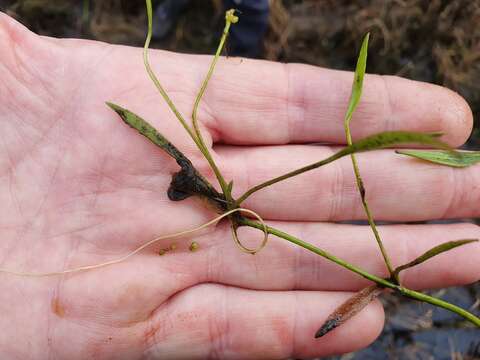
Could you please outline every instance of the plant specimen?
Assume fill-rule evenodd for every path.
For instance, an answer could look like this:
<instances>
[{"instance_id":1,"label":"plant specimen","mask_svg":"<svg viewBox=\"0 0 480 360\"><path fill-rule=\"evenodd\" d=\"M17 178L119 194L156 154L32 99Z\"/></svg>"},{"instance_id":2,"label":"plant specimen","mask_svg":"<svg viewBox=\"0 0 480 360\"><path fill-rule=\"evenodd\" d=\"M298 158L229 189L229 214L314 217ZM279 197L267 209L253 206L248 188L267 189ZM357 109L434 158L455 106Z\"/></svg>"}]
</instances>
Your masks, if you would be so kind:
<instances>
[{"instance_id":1,"label":"plant specimen","mask_svg":"<svg viewBox=\"0 0 480 360\"><path fill-rule=\"evenodd\" d=\"M171 235L163 236L162 238L185 235L225 218L229 220L232 230L232 237L242 251L253 254L261 250L267 243L268 235L277 236L329 260L375 283L360 291L336 310L319 329L315 336L321 336L343 323L353 316L374 298L387 289L405 296L445 308L462 316L480 327L480 319L474 315L447 302L404 287L399 281L399 273L405 269L414 266L450 249L467 244L477 240L469 239L452 241L431 249L421 256L401 266L394 268L375 227L374 218L366 199L366 194L360 170L355 158L356 153L404 144L423 144L440 149L436 152L428 151L401 151L403 153L439 163L456 166L464 166L476 162L478 158L475 153L456 152L439 140L440 134L436 133L424 134L398 131L376 134L352 143L349 125L353 114L360 100L366 64L368 35L362 45L352 88L352 95L344 123L348 146L327 158L252 187L236 199L231 195L235 182L224 178L208 149L201 134L197 117L197 110L207 87L227 37L230 26L238 20L233 10L227 12L225 29L216 54L194 104L191 125L180 113L160 84L148 62L148 48L151 37L152 21L152 9L151 2L147 0L147 10L149 22L149 30L144 50L144 63L150 77L171 109L209 164L218 181L220 189L211 184L194 166L192 162L166 138L144 120L130 111L118 105L107 103L128 125L134 128L173 158L181 168L173 177L167 194L172 201L181 201L191 196L200 197L220 214L217 218L198 228ZM351 157L360 197L389 273L387 278L379 277L341 259L311 244L265 224L260 215L242 207L243 202L254 193L274 184L311 170L327 165L345 156ZM264 232L264 239L257 248L247 248L238 237L237 230L241 227L251 227ZM55 273L35 275L52 275L93 269L123 261L160 239L153 239L131 253L120 259L101 264L86 266ZM192 244L191 248L193 252L199 245Z\"/></svg>"},{"instance_id":2,"label":"plant specimen","mask_svg":"<svg viewBox=\"0 0 480 360\"><path fill-rule=\"evenodd\" d=\"M376 227L373 216L366 199L366 194L355 153L373 150L406 143L410 144L414 143L427 145L440 149L436 151L401 150L399 153L450 166L468 166L480 161L478 152L456 152L438 139L442 135L438 133L427 134L397 131L379 133L360 140L353 143L350 131L350 122L361 97L363 82L366 66L369 34L365 36L361 48L354 77L349 105L344 121L345 131L348 146L327 158L252 187L237 199L232 198L233 181L228 182L223 176L205 144L198 125L197 110L225 43L230 26L239 20L233 9L226 12L226 24L216 53L198 94L193 109L191 127L177 109L160 83L149 64L148 53L152 30L152 8L151 1L147 0L148 34L144 49L144 64L149 76L172 111L188 133L211 167L221 188L220 193L195 169L191 162L162 135L143 119L118 105L107 103L111 108L118 113L122 120L145 136L175 159L182 170L173 176L168 192L169 199L179 201L191 196L201 197L215 207L219 213L225 214L229 212L228 218L231 223L232 235L235 241L243 251L254 254L262 249L266 244L268 234L282 238L317 254L375 283L356 294L336 310L319 329L315 336L319 338L350 318L386 289L390 289L404 296L432 304L454 312L480 327L480 319L467 311L447 302L413 290L403 287L399 279L400 272L456 247L477 241L473 239L451 241L435 247L404 265L393 267ZM256 221L246 217L241 205L252 194L273 184L328 164L344 156L350 156L363 206L389 273L389 278L381 278L365 271L311 244L272 227L266 225L263 221ZM251 249L243 246L237 235L237 229L242 226L253 227L265 232L264 240L257 249ZM261 220L261 216L255 213L256 219Z\"/></svg>"}]
</instances>

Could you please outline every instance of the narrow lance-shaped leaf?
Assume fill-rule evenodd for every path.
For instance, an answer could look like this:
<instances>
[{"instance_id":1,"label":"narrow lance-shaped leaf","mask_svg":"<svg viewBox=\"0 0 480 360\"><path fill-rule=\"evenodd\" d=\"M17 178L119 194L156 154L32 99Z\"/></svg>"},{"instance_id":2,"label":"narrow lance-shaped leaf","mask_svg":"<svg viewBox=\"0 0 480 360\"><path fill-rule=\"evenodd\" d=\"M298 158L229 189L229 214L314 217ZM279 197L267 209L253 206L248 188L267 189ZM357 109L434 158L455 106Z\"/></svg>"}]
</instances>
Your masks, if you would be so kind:
<instances>
[{"instance_id":1,"label":"narrow lance-shaped leaf","mask_svg":"<svg viewBox=\"0 0 480 360\"><path fill-rule=\"evenodd\" d=\"M437 139L443 134L439 133L418 133L402 131L392 131L390 132L384 132L369 136L355 142L351 145L341 150L337 153L343 156L354 153L368 151L404 144L418 144L429 145L436 148L445 149L449 151L453 154L457 153L450 148L447 144Z\"/></svg>"},{"instance_id":2,"label":"narrow lance-shaped leaf","mask_svg":"<svg viewBox=\"0 0 480 360\"><path fill-rule=\"evenodd\" d=\"M363 40L359 54L355 71L353 84L348 107L344 120L345 136L346 134L347 145L352 145L352 137L350 127L350 123L354 112L361 98L363 87L363 81L365 74L367 62L369 35L368 32ZM353 170L355 175L357 185L367 219L386 265L389 273L393 274L393 269L392 264L376 226L372 212L369 207L366 195L366 190L355 155L353 152L350 156L352 161Z\"/></svg>"},{"instance_id":3,"label":"narrow lance-shaped leaf","mask_svg":"<svg viewBox=\"0 0 480 360\"><path fill-rule=\"evenodd\" d=\"M160 133L151 125L147 121L143 119L139 116L132 112L120 106L110 102L105 103L120 116L120 117L126 124L135 129L141 134L147 138L156 145L161 148L176 160L179 161L188 161L184 154L175 147L171 142L167 140L165 136Z\"/></svg>"},{"instance_id":4,"label":"narrow lance-shaped leaf","mask_svg":"<svg viewBox=\"0 0 480 360\"><path fill-rule=\"evenodd\" d=\"M439 245L429 250L423 254L412 261L406 264L400 266L395 269L395 273L398 274L403 270L407 269L422 263L433 257L450 250L460 246L479 241L476 239L467 239L465 240L450 241Z\"/></svg>"},{"instance_id":5,"label":"narrow lance-shaped leaf","mask_svg":"<svg viewBox=\"0 0 480 360\"><path fill-rule=\"evenodd\" d=\"M382 293L384 289L375 284L359 291L337 308L329 316L322 326L315 334L315 338L321 337L344 323L357 314Z\"/></svg>"},{"instance_id":6,"label":"narrow lance-shaped leaf","mask_svg":"<svg viewBox=\"0 0 480 360\"><path fill-rule=\"evenodd\" d=\"M325 159L295 170L257 185L251 188L238 198L237 203L240 204L254 193L262 189L300 174L320 167L330 163L348 155L360 152L364 152L404 144L422 144L455 152L445 143L437 139L443 134L439 133L419 133L400 131L392 131L375 134L357 141L351 145L344 148L329 157Z\"/></svg>"},{"instance_id":7,"label":"narrow lance-shaped leaf","mask_svg":"<svg viewBox=\"0 0 480 360\"><path fill-rule=\"evenodd\" d=\"M363 81L366 69L368 49L368 43L370 34L368 32L364 38L361 47L355 70L354 76L354 80L352 85L352 89L349 103L345 118L345 121L348 127L349 123L362 95Z\"/></svg>"},{"instance_id":8,"label":"narrow lance-shaped leaf","mask_svg":"<svg viewBox=\"0 0 480 360\"><path fill-rule=\"evenodd\" d=\"M398 150L397 153L417 158L423 160L431 162L437 164L449 166L454 167L468 167L476 164L480 162L480 151L459 151L454 156L450 151L436 150Z\"/></svg>"}]
</instances>

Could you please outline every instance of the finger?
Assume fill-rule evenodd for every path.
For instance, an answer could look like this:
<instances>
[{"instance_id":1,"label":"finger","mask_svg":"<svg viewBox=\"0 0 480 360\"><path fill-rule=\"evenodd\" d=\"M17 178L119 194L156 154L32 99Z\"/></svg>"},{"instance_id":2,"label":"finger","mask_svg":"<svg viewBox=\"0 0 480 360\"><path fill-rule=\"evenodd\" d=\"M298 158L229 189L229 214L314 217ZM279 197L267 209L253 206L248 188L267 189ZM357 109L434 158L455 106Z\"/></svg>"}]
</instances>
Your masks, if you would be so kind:
<instances>
[{"instance_id":1,"label":"finger","mask_svg":"<svg viewBox=\"0 0 480 360\"><path fill-rule=\"evenodd\" d=\"M336 143L345 143L342 120L347 106L353 74L297 64L287 65L258 60L221 58L200 107L199 120L208 130L213 140L234 144L276 144L325 141ZM31 54L28 49L39 48L41 56L29 57L24 70L33 74L28 80L40 89L34 93L45 102L53 97L68 100L81 97L82 105L90 109L103 110L103 118L109 113L102 103L108 100L118 102L149 119L171 139L185 142L187 138L173 117L165 104L160 101L156 90L145 75L142 62L138 60L142 50L122 47L106 47L98 42L55 41L35 36L13 20L2 14L0 20L3 41L1 45L13 54L7 43L18 44L18 39L28 40L27 44L21 43L21 55ZM399 78L368 75L365 80L363 97L352 123L352 131L354 138L385 130L440 131L447 133L446 140L453 145L461 145L470 133L473 121L471 111L461 97L445 88ZM156 51L152 51L151 62L161 81L180 111L186 116L191 113L193 100L198 92L211 60L211 56L194 56ZM92 126L91 115L82 113L75 114L88 123L79 127ZM67 74L51 71L58 68L70 68ZM129 81L121 81L123 73L129 73ZM110 128L108 123L99 129L106 133ZM96 70L92 72L92 61ZM53 60L57 66L51 67Z\"/></svg>"},{"instance_id":2,"label":"finger","mask_svg":"<svg viewBox=\"0 0 480 360\"><path fill-rule=\"evenodd\" d=\"M172 254L160 256L158 251L150 249L121 263L69 275L56 289L51 304L52 313L58 318L83 319L99 326L122 327L145 321L158 306L174 294L197 283L198 279L197 273L191 270L190 264L186 262L176 261ZM94 257L91 253L88 257L90 264L104 261L105 257Z\"/></svg>"},{"instance_id":3,"label":"finger","mask_svg":"<svg viewBox=\"0 0 480 360\"><path fill-rule=\"evenodd\" d=\"M253 60L226 59L220 61L201 107L204 111L204 119L215 136L214 140L230 144L275 144L317 142L345 143L343 120L347 107L353 79L353 73L326 69L298 64L282 64ZM351 126L353 138L360 138L370 134L388 130L429 131L440 131L446 134L445 140L453 145L461 145L470 134L473 120L469 106L459 95L445 88L430 84L389 76L367 75L364 82L364 92L359 106L354 115ZM195 69L205 73L207 65L200 62Z\"/></svg>"},{"instance_id":4,"label":"finger","mask_svg":"<svg viewBox=\"0 0 480 360\"><path fill-rule=\"evenodd\" d=\"M240 252L234 244L227 226L212 235L198 239L199 249L190 259L194 267L200 269L200 282L214 282L243 287L266 290L306 290L355 291L368 285L369 281L354 273L334 263L285 240L272 236L266 247L254 256ZM373 274L382 277L388 276L386 267L370 228L366 226L325 223L313 223L269 222L269 225L293 235ZM480 231L478 226L471 224L441 225L387 225L377 227L394 267L410 262L433 247L448 241L463 239L480 239ZM471 283L480 279L480 264L477 259L480 254L480 243L474 243L460 247L431 259L420 265L402 272L402 283L408 287L418 289L444 287ZM240 232L240 238L244 243L253 246L261 240L261 233L257 230L250 230L246 233Z\"/></svg>"},{"instance_id":5,"label":"finger","mask_svg":"<svg viewBox=\"0 0 480 360\"><path fill-rule=\"evenodd\" d=\"M398 221L419 221L443 218L475 217L480 215L478 204L480 200L480 166L475 166L461 169L438 165L396 154L391 149L360 154L357 158L366 193L366 197L375 220ZM365 213L357 187L350 157L344 157L343 159L260 190L244 203L244 206L256 211L267 219L310 221L336 221L358 219L365 219ZM235 147L222 147L217 149L228 178L234 180L234 196L239 196L253 186L308 164L314 163L331 155L335 149L318 146L276 146L253 149L239 149Z\"/></svg>"},{"instance_id":6,"label":"finger","mask_svg":"<svg viewBox=\"0 0 480 360\"><path fill-rule=\"evenodd\" d=\"M194 286L178 294L156 312L145 331L145 341L147 345L147 357L158 358L199 359L210 358L233 359L281 359L293 357L309 358L352 351L366 346L377 337L383 326L383 311L378 302L374 302L353 318L330 334L320 339L314 339L315 333L331 311L351 294L345 293L327 292L259 292L213 284Z\"/></svg>"}]
</instances>

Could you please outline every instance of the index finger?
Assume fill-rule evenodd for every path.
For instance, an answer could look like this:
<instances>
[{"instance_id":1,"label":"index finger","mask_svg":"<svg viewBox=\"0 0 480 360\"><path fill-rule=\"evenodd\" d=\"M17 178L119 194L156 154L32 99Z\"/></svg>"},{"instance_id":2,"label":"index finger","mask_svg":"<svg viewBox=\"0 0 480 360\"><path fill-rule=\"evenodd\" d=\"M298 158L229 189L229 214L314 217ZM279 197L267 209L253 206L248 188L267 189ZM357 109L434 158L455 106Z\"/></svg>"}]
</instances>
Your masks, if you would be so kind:
<instances>
[{"instance_id":1,"label":"index finger","mask_svg":"<svg viewBox=\"0 0 480 360\"><path fill-rule=\"evenodd\" d=\"M214 141L231 144L254 145L319 142L345 144L343 120L348 103L353 79L353 72L332 70L299 64L284 64L246 59L223 59L219 63L205 96L203 119L214 136ZM391 76L366 75L363 95L351 125L353 138L359 138L383 131L399 130L425 132L439 131L446 134L444 140L454 146L459 146L469 137L473 123L471 110L463 98L454 92L439 86Z\"/></svg>"}]
</instances>

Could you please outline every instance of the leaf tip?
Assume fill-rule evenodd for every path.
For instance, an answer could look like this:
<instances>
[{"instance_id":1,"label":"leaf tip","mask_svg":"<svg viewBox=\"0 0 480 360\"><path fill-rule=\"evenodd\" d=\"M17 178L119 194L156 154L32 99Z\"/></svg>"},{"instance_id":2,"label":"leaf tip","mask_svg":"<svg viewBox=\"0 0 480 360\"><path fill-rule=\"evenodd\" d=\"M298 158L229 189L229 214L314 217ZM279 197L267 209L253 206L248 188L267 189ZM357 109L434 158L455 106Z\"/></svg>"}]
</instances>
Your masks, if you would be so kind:
<instances>
[{"instance_id":1,"label":"leaf tip","mask_svg":"<svg viewBox=\"0 0 480 360\"><path fill-rule=\"evenodd\" d=\"M315 339L317 339L324 336L328 333L333 330L340 325L339 317L334 317L326 320L325 322L315 334Z\"/></svg>"},{"instance_id":2,"label":"leaf tip","mask_svg":"<svg viewBox=\"0 0 480 360\"><path fill-rule=\"evenodd\" d=\"M108 101L106 101L105 104L113 110L117 112L123 109L120 106Z\"/></svg>"},{"instance_id":3,"label":"leaf tip","mask_svg":"<svg viewBox=\"0 0 480 360\"><path fill-rule=\"evenodd\" d=\"M435 132L428 133L431 137L435 138L439 138L443 136L445 134L442 132L439 131Z\"/></svg>"},{"instance_id":4,"label":"leaf tip","mask_svg":"<svg viewBox=\"0 0 480 360\"><path fill-rule=\"evenodd\" d=\"M370 36L370 32L367 32L364 37L364 40L363 41L367 44L368 44Z\"/></svg>"}]
</instances>

